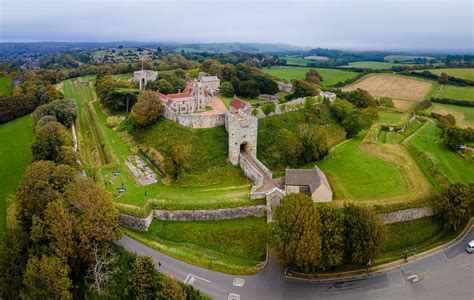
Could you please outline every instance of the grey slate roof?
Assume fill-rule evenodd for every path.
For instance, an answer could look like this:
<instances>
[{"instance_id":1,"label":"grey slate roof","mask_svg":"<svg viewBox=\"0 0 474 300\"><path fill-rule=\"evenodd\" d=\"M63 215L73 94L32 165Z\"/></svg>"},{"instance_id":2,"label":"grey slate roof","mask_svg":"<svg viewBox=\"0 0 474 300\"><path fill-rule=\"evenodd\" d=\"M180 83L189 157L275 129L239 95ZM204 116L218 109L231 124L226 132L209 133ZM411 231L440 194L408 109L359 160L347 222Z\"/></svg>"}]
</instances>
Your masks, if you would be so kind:
<instances>
[{"instance_id":1,"label":"grey slate roof","mask_svg":"<svg viewBox=\"0 0 474 300\"><path fill-rule=\"evenodd\" d=\"M285 185L302 186L308 186L310 190L311 194L313 194L317 188L318 188L322 185L326 186L330 191L331 188L324 173L316 166L311 169L286 169L285 178Z\"/></svg>"}]
</instances>

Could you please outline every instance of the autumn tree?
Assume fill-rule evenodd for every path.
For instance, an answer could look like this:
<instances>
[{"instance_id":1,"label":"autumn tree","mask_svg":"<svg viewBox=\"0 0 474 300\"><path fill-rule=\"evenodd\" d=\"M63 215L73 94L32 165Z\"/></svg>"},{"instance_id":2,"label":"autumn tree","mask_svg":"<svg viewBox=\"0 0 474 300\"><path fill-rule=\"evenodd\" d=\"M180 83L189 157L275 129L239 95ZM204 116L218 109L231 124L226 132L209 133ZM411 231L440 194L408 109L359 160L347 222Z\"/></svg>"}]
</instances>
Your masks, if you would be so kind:
<instances>
[{"instance_id":1,"label":"autumn tree","mask_svg":"<svg viewBox=\"0 0 474 300\"><path fill-rule=\"evenodd\" d=\"M48 203L61 198L67 187L72 181L76 175L76 171L69 166L61 165L56 166L52 161L38 161L32 163L25 172L17 193L17 197L19 204L18 218L25 231L29 232L32 224L33 215L41 216Z\"/></svg>"},{"instance_id":2,"label":"autumn tree","mask_svg":"<svg viewBox=\"0 0 474 300\"><path fill-rule=\"evenodd\" d=\"M29 259L25 272L23 281L24 281L25 288L22 292L22 298L27 299L73 299L71 291L72 287L72 282L69 278L70 269L66 263L58 257L52 256L45 256L39 257L34 256Z\"/></svg>"},{"instance_id":3,"label":"autumn tree","mask_svg":"<svg viewBox=\"0 0 474 300\"><path fill-rule=\"evenodd\" d=\"M321 266L323 270L329 270L332 268L342 265L344 257L344 217L341 211L321 204L318 209L322 223L322 253ZM347 249L347 251L351 251L351 249Z\"/></svg>"},{"instance_id":4,"label":"autumn tree","mask_svg":"<svg viewBox=\"0 0 474 300\"><path fill-rule=\"evenodd\" d=\"M444 84L448 84L449 80L449 79L448 75L445 72L441 73L441 74L438 81L440 82L438 83Z\"/></svg>"},{"instance_id":5,"label":"autumn tree","mask_svg":"<svg viewBox=\"0 0 474 300\"><path fill-rule=\"evenodd\" d=\"M452 184L443 190L442 194L438 201L437 206L440 212L440 215L444 221L445 227L450 227L452 226L455 231L458 225L462 224L469 217L471 213L471 207L474 201L474 196L471 192L469 187L465 185L460 183L455 183L457 184Z\"/></svg>"},{"instance_id":6,"label":"autumn tree","mask_svg":"<svg viewBox=\"0 0 474 300\"><path fill-rule=\"evenodd\" d=\"M357 107L364 108L371 106L376 106L376 102L375 100L370 93L364 90L360 89L357 89L352 91L346 92L343 95L344 99L345 99L350 102Z\"/></svg>"},{"instance_id":7,"label":"autumn tree","mask_svg":"<svg viewBox=\"0 0 474 300\"><path fill-rule=\"evenodd\" d=\"M346 260L352 263L366 263L375 257L382 247L385 240L386 234L385 228L377 214L370 208L362 206L357 206L353 204L346 204L343 209L344 215L344 231L345 251Z\"/></svg>"},{"instance_id":8,"label":"autumn tree","mask_svg":"<svg viewBox=\"0 0 474 300\"><path fill-rule=\"evenodd\" d=\"M273 244L278 253L280 262L285 266L291 267L296 270L306 272L313 271L321 265L321 259L322 255L321 250L322 245L321 236L322 227L319 213L315 207L311 198L303 194L300 193L296 194L289 194L283 198L275 213L275 218L276 222L273 233Z\"/></svg>"},{"instance_id":9,"label":"autumn tree","mask_svg":"<svg viewBox=\"0 0 474 300\"><path fill-rule=\"evenodd\" d=\"M34 160L50 160L54 161L57 159L60 152L63 146L72 146L72 139L68 131L64 126L57 122L51 122L37 129L36 134L36 138L31 147Z\"/></svg>"},{"instance_id":10,"label":"autumn tree","mask_svg":"<svg viewBox=\"0 0 474 300\"><path fill-rule=\"evenodd\" d=\"M53 116L60 123L65 126L69 128L73 124L77 117L77 107L75 101L71 100L62 99L60 100L56 100L44 105L39 106L32 114L33 124L37 124L40 119L45 116Z\"/></svg>"},{"instance_id":11,"label":"autumn tree","mask_svg":"<svg viewBox=\"0 0 474 300\"><path fill-rule=\"evenodd\" d=\"M201 65L201 70L211 75L220 75L221 68L221 64L218 61L210 59L207 59L203 61Z\"/></svg>"},{"instance_id":12,"label":"autumn tree","mask_svg":"<svg viewBox=\"0 0 474 300\"><path fill-rule=\"evenodd\" d=\"M159 296L160 274L156 269L151 257L147 256L144 257L138 256L135 260L128 276L127 286L125 290L125 296L136 299L154 299Z\"/></svg>"},{"instance_id":13,"label":"autumn tree","mask_svg":"<svg viewBox=\"0 0 474 300\"><path fill-rule=\"evenodd\" d=\"M156 122L158 118L162 116L164 111L163 104L156 93L148 91L143 91L138 97L137 103L133 106L131 114L131 120L134 125L138 127L145 127L150 125Z\"/></svg>"},{"instance_id":14,"label":"autumn tree","mask_svg":"<svg viewBox=\"0 0 474 300\"><path fill-rule=\"evenodd\" d=\"M186 294L184 290L179 281L174 278L174 277L169 276L166 276L162 277L161 282L160 297L163 299L168 299L183 300L187 299Z\"/></svg>"},{"instance_id":15,"label":"autumn tree","mask_svg":"<svg viewBox=\"0 0 474 300\"><path fill-rule=\"evenodd\" d=\"M323 81L323 79L322 77L316 69L309 69L305 76L305 81L315 84L320 84L321 81Z\"/></svg>"}]
</instances>

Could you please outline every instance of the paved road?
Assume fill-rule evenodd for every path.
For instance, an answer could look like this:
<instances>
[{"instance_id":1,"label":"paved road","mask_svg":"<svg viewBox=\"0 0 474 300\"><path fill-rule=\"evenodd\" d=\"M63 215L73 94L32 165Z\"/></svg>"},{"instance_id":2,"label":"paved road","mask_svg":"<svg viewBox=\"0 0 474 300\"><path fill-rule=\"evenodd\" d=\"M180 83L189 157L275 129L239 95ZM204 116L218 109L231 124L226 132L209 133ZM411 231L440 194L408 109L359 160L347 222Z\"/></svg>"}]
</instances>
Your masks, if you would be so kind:
<instances>
[{"instance_id":1,"label":"paved road","mask_svg":"<svg viewBox=\"0 0 474 300\"><path fill-rule=\"evenodd\" d=\"M474 229L469 234L461 242L446 250L416 261L406 264L398 270L375 276L358 280L321 283L314 283L288 280L283 277L283 269L272 260L263 272L252 276L234 276L208 270L184 263L157 252L125 236L118 243L127 249L140 255L147 255L152 257L156 263L161 262L161 272L171 275L183 282L191 284L214 299L230 299L231 293L237 295L234 299L356 299L441 299L456 300L461 299L474 300L474 254L469 254L463 249L469 240L474 239ZM417 275L420 280L412 284L408 279L411 275ZM244 279L244 286L234 286L234 280Z\"/></svg>"}]
</instances>

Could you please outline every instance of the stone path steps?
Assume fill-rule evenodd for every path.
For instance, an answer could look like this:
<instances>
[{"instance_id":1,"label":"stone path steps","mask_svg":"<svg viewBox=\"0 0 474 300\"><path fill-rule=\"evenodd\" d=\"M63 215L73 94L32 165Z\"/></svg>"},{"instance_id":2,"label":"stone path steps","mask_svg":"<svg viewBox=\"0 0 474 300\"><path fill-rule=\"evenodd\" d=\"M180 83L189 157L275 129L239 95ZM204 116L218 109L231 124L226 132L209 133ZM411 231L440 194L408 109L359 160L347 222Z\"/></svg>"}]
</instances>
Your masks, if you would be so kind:
<instances>
[{"instance_id":1,"label":"stone path steps","mask_svg":"<svg viewBox=\"0 0 474 300\"><path fill-rule=\"evenodd\" d=\"M257 188L257 192L265 192L270 190L276 186L273 180L266 175L259 165L255 162L255 158L251 155L248 153L244 151L243 151L239 154L243 156L244 156L259 173L263 175L263 185L258 190Z\"/></svg>"}]
</instances>

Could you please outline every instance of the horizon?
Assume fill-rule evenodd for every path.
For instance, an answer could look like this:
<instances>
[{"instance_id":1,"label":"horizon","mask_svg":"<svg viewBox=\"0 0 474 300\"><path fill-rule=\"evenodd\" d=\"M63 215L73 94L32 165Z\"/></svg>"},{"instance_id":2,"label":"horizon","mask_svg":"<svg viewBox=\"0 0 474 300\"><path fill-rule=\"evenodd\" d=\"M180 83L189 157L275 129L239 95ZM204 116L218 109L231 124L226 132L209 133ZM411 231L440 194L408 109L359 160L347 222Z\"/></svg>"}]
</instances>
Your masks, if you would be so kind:
<instances>
[{"instance_id":1,"label":"horizon","mask_svg":"<svg viewBox=\"0 0 474 300\"><path fill-rule=\"evenodd\" d=\"M75 0L65 3L58 1L4 0L1 5L1 24L0 42L47 42L108 43L124 41L143 43L184 44L232 43L255 44L285 44L299 47L336 49L360 51L421 51L474 53L474 39L473 2L468 0L430 2L426 0L409 1L405 0L385 2L366 0L362 1L348 0L332 1L304 1L270 2L266 0L251 2L246 0L224 1L201 0L192 2L188 0L169 1L165 0L154 2L147 0L132 3L120 0L102 0L91 6L92 0ZM447 16L456 16L445 21Z\"/></svg>"}]
</instances>

